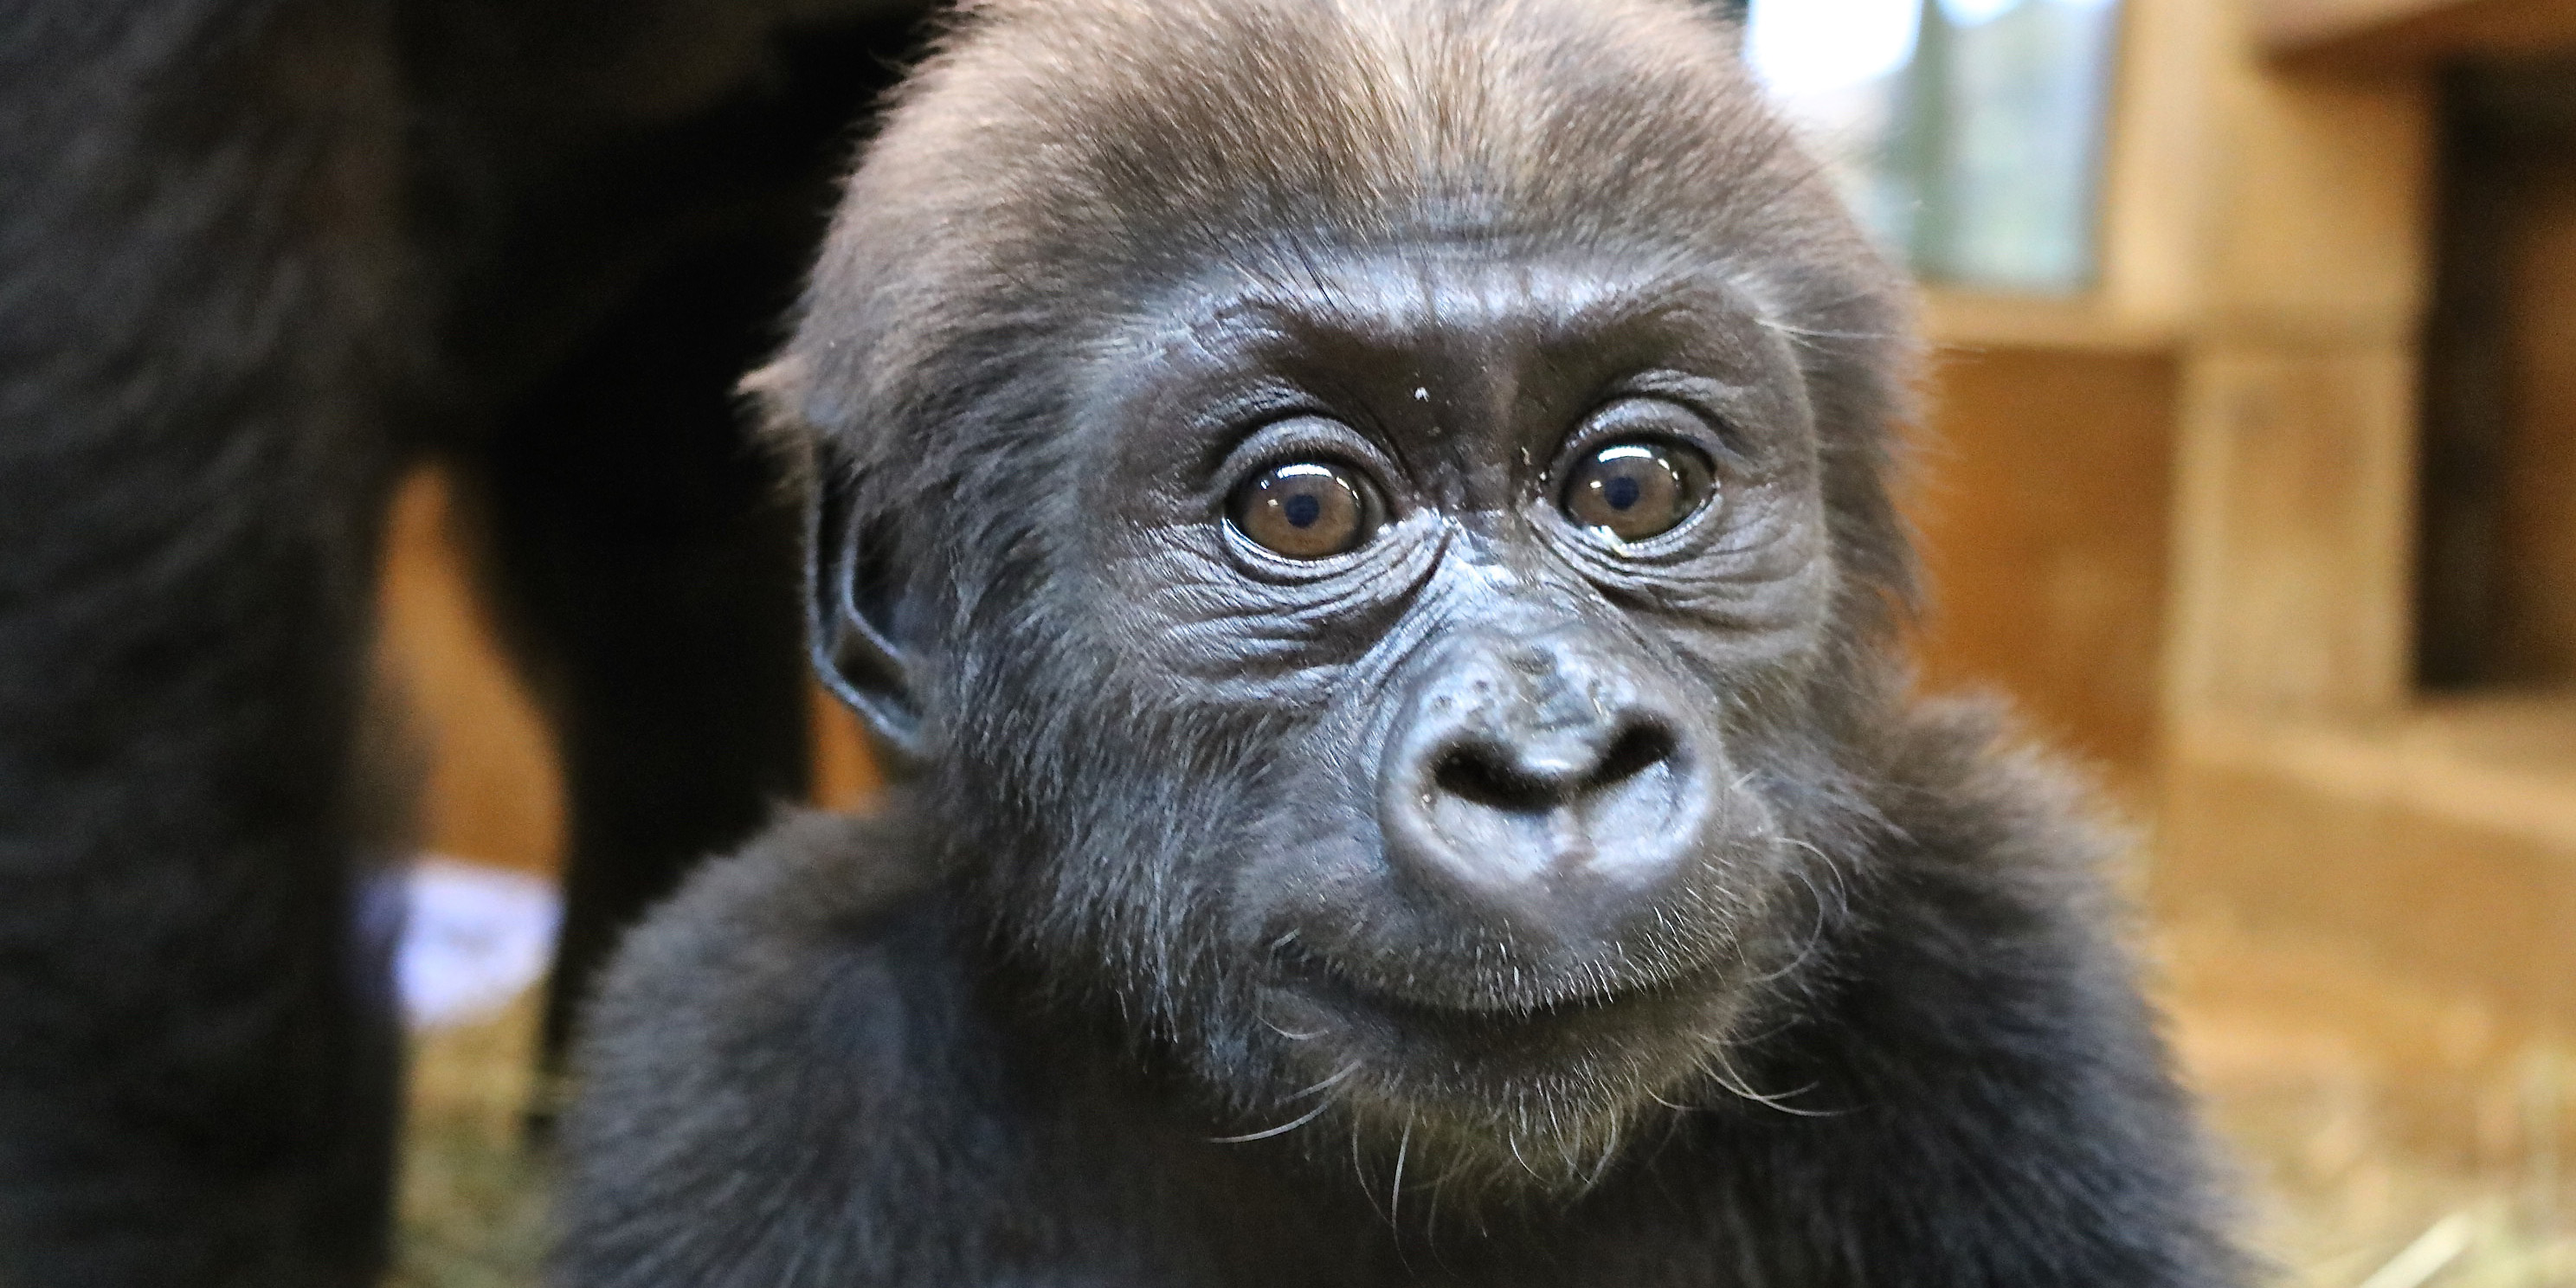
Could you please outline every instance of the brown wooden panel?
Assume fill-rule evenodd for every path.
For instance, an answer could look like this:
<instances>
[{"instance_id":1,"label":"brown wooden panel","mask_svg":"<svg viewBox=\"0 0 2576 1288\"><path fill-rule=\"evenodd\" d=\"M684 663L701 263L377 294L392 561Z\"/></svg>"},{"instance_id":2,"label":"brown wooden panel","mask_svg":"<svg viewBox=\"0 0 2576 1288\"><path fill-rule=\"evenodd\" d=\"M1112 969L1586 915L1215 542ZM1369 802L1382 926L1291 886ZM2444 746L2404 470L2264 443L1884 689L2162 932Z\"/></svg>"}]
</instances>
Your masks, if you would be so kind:
<instances>
[{"instance_id":1,"label":"brown wooden panel","mask_svg":"<svg viewBox=\"0 0 2576 1288\"><path fill-rule=\"evenodd\" d=\"M2175 656L2169 659L2167 702L2183 710L2253 711L2298 718L2386 713L2402 706L2411 690L2414 410L2414 356L2402 344L2292 346L2251 342L2199 349L2187 374L2178 447L2177 569Z\"/></svg>"},{"instance_id":2,"label":"brown wooden panel","mask_svg":"<svg viewBox=\"0 0 2576 1288\"><path fill-rule=\"evenodd\" d=\"M541 872L557 869L563 833L560 774L547 725L500 653L491 628L470 586L466 562L453 538L449 489L438 471L424 470L407 481L393 505L380 592L378 666L407 707L406 721L420 738L427 765L421 805L422 843L434 851Z\"/></svg>"},{"instance_id":3,"label":"brown wooden panel","mask_svg":"<svg viewBox=\"0 0 2576 1288\"><path fill-rule=\"evenodd\" d=\"M810 689L814 723L813 742L815 754L813 801L822 808L844 810L863 809L871 805L884 789L884 779L868 747L855 715L816 684Z\"/></svg>"},{"instance_id":4,"label":"brown wooden panel","mask_svg":"<svg viewBox=\"0 0 2576 1288\"><path fill-rule=\"evenodd\" d=\"M2268 47L2284 51L2302 49L2373 33L2401 23L2420 21L2460 7L2464 0L2256 0L2256 24L2259 36Z\"/></svg>"},{"instance_id":5,"label":"brown wooden panel","mask_svg":"<svg viewBox=\"0 0 2576 1288\"><path fill-rule=\"evenodd\" d=\"M2154 751L2167 560L2176 368L2172 358L2152 354L2029 350L1943 353L1935 367L1930 431L1922 436L1906 507L1920 537L1930 596L1917 643L1927 687L1999 686L2015 697L2036 729L2135 782L2148 771Z\"/></svg>"}]
</instances>

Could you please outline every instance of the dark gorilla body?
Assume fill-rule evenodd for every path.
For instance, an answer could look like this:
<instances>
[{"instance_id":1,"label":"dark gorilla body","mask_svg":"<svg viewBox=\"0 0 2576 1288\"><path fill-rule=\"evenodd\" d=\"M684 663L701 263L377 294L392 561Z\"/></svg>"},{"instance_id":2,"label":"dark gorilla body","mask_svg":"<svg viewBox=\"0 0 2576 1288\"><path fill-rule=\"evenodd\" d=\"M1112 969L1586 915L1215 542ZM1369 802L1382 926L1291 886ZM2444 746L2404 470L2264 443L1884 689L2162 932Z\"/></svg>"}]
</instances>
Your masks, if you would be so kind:
<instances>
[{"instance_id":1,"label":"dark gorilla body","mask_svg":"<svg viewBox=\"0 0 2576 1288\"><path fill-rule=\"evenodd\" d=\"M11 6L0 26L0 1282L10 1288L370 1284L382 1269L399 1054L383 951L392 911L352 859L388 845L358 761L368 621L386 490L406 463L443 454L478 494L491 575L515 645L559 722L572 801L571 904L549 1027L558 1033L613 932L706 852L739 844L807 775L796 518L744 430L734 385L768 349L820 238L857 121L908 51L926 4L912 0L660 0L610 5L529 0L68 0Z\"/></svg>"},{"instance_id":2,"label":"dark gorilla body","mask_svg":"<svg viewBox=\"0 0 2576 1288\"><path fill-rule=\"evenodd\" d=\"M2217 1285L2236 1282L2187 1113L2107 923L2096 841L2048 772L2002 750L1974 712L1907 705L1889 640L1908 569L1882 476L1906 370L1902 292L1756 101L1717 22L1669 0L1172 0L1150 4L991 2L917 75L851 183L794 342L756 381L817 488L813 613L826 670L922 776L881 821L801 820L714 870L632 940L595 1010L567 1146L566 1285L1053 1284Z\"/></svg>"}]
</instances>

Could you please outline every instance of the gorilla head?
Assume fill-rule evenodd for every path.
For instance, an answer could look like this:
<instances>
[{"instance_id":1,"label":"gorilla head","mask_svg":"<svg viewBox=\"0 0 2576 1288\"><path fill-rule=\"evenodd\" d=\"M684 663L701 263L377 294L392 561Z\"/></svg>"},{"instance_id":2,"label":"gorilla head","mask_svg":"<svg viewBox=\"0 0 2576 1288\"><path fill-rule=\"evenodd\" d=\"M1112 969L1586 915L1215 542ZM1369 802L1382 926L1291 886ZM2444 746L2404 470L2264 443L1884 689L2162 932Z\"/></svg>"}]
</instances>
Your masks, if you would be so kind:
<instances>
[{"instance_id":1,"label":"gorilla head","mask_svg":"<svg viewBox=\"0 0 2576 1288\"><path fill-rule=\"evenodd\" d=\"M1729 1050L1791 981L1846 877L1825 858L1873 817L1856 783L1894 700L1883 646L1908 574L1880 472L1906 376L1902 290L1757 98L1725 26L1680 0L1178 0L1076 6L990 0L909 85L854 178L791 345L753 384L811 458L818 490L815 603L825 669L920 776L929 832L1014 962L1063 1006L1113 1016L1251 1135L1324 1117L1446 1174L1579 1188L1641 1111L1729 1083Z\"/></svg>"}]
</instances>

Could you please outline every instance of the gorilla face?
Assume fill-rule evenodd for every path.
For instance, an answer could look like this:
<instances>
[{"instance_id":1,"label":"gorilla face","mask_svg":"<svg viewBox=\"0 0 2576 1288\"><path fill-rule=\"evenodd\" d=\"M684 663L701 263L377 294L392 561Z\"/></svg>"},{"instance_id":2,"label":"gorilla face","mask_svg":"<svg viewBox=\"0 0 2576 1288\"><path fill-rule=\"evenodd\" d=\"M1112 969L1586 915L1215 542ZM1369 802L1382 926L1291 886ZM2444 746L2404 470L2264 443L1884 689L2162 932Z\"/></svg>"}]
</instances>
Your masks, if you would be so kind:
<instances>
[{"instance_id":1,"label":"gorilla face","mask_svg":"<svg viewBox=\"0 0 2576 1288\"><path fill-rule=\"evenodd\" d=\"M1008 110L966 99L1038 91L935 65L923 78L960 109L933 123L897 116L856 179L798 340L764 386L821 455L818 620L844 692L916 755L964 897L1050 988L1190 1066L1225 1120L1263 1131L1333 1115L1448 1172L1580 1186L1638 1113L1730 1080L1727 1052L1753 1008L1815 938L1841 876L1825 858L1839 737L1868 687L1866 605L1898 587L1854 551L1900 550L1876 475L1895 291L1747 93L1713 27L1676 6L1641 0L1593 31L1597 9L1564 3L1553 50L1492 50L1445 65L1463 81L1529 68L1523 103L1569 79L1593 116L1664 112L1663 156L1617 156L1533 134L1520 160L1496 151L1521 118L1469 124L1456 175L1424 177L1410 139L1376 137L1337 87L1390 82L1323 6L1257 3L1209 11L1247 47L1305 51L1245 70L1240 49L1181 58L1150 99L1064 104L1060 84ZM1476 8L1429 2L1386 6L1430 42L1474 48ZM1324 118L1343 132L1309 170L1293 164L1306 135L1264 128ZM981 191L939 167L974 151L1007 158ZM1013 20L1033 40L1082 41L1030 9ZM1139 114L1179 100L1202 118L1158 126ZM965 137L984 119L1016 122L1010 135ZM1626 171L1704 181L1660 190ZM1418 93L1469 98L1412 72Z\"/></svg>"},{"instance_id":2,"label":"gorilla face","mask_svg":"<svg viewBox=\"0 0 2576 1288\"><path fill-rule=\"evenodd\" d=\"M1290 285L1241 277L1180 292L1174 312L1090 348L1065 445L1027 495L1048 573L1034 582L987 555L984 583L1029 586L977 615L1019 619L1015 659L994 658L973 625L951 647L978 657L952 711L1052 709L1057 719L963 721L994 736L951 748L951 823L1007 875L986 901L1056 964L1114 962L1101 981L1145 1014L1167 1014L1201 1056L1251 1062L1213 1081L1272 1111L1299 1090L1437 1145L1563 1181L1600 1157L1623 1117L1707 1072L1753 990L1813 926L1808 875L1764 786L1808 777L1799 692L1815 667L1834 599L1812 420L1790 347L1724 282L1623 272L1613 265L1407 250L1347 257Z\"/></svg>"}]
</instances>

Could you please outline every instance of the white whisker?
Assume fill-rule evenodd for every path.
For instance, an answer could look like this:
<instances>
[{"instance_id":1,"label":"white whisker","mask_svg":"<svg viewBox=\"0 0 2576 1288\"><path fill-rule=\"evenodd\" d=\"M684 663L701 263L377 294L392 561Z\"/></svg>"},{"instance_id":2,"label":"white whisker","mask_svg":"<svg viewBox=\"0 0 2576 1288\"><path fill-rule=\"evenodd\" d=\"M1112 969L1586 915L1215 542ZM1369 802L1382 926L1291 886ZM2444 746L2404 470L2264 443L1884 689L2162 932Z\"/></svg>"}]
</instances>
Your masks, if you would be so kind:
<instances>
[{"instance_id":1,"label":"white whisker","mask_svg":"<svg viewBox=\"0 0 2576 1288\"><path fill-rule=\"evenodd\" d=\"M1731 1066L1722 1051L1715 1054L1718 1071L1713 1077L1720 1087L1741 1099L1790 1115L1804 1117L1836 1117L1835 1111L1804 1109L1785 1103L1787 1099L1813 1090L1817 1084L1811 1083L1786 1093L1773 1095L1755 1091Z\"/></svg>"},{"instance_id":2,"label":"white whisker","mask_svg":"<svg viewBox=\"0 0 2576 1288\"><path fill-rule=\"evenodd\" d=\"M1328 1090L1337 1086L1359 1071L1362 1064L1358 1061L1353 1061L1326 1078L1286 1097L1289 1101L1299 1100Z\"/></svg>"},{"instance_id":3,"label":"white whisker","mask_svg":"<svg viewBox=\"0 0 2576 1288\"><path fill-rule=\"evenodd\" d=\"M1228 1144L1247 1143L1279 1136L1291 1132L1312 1122L1332 1107L1334 1102L1329 1097L1303 1115L1283 1125L1244 1135L1210 1138L1212 1143Z\"/></svg>"},{"instance_id":4,"label":"white whisker","mask_svg":"<svg viewBox=\"0 0 2576 1288\"><path fill-rule=\"evenodd\" d=\"M1327 1031L1321 1030L1309 1033L1299 1033L1291 1031L1264 1017L1261 1021L1263 1025L1282 1037L1291 1041L1309 1041L1324 1036Z\"/></svg>"},{"instance_id":5,"label":"white whisker","mask_svg":"<svg viewBox=\"0 0 2576 1288\"><path fill-rule=\"evenodd\" d=\"M1408 1154L1413 1122L1412 1116L1408 1114L1399 1145L1399 1151L1394 1167L1388 1212L1389 1225L1394 1226L1397 1222L1397 1215L1400 1208L1401 1191Z\"/></svg>"}]
</instances>

